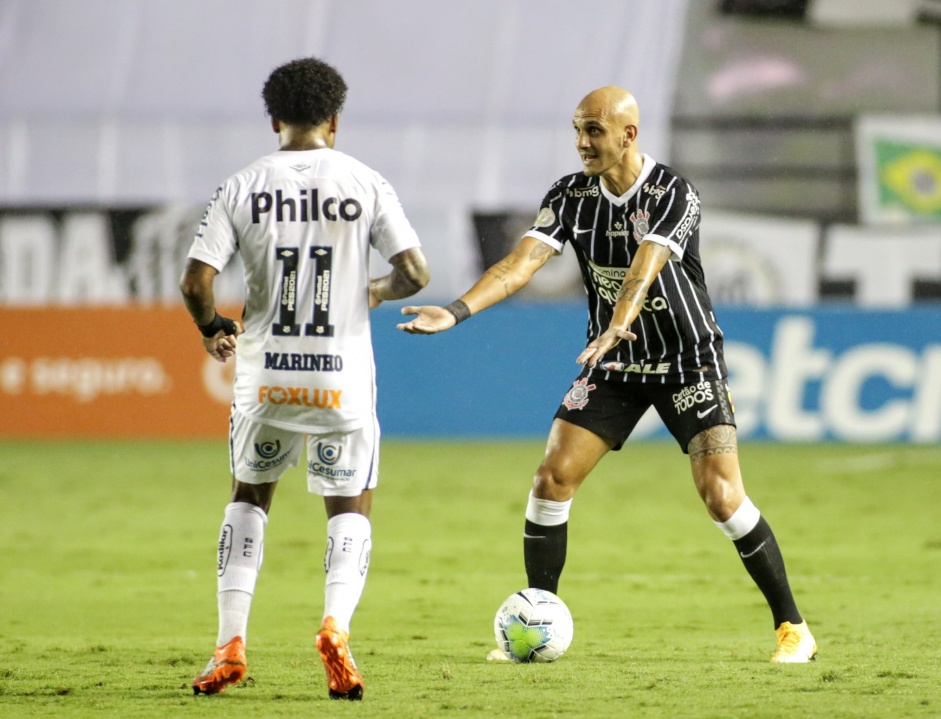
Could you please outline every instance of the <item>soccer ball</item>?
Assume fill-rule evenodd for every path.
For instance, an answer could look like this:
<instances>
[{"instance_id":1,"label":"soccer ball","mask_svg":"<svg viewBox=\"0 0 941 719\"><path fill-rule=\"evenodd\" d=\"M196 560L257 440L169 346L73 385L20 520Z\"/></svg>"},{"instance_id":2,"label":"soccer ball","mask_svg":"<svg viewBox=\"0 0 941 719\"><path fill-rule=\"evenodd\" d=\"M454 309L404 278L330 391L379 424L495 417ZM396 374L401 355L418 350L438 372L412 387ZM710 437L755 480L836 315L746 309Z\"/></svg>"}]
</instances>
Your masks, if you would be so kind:
<instances>
[{"instance_id":1,"label":"soccer ball","mask_svg":"<svg viewBox=\"0 0 941 719\"><path fill-rule=\"evenodd\" d=\"M561 657L568 648L573 638L574 628L571 613L562 600L551 592L534 588L527 588L512 594L498 609L494 621L495 637L499 647L510 659L517 663L538 662L551 662Z\"/></svg>"}]
</instances>

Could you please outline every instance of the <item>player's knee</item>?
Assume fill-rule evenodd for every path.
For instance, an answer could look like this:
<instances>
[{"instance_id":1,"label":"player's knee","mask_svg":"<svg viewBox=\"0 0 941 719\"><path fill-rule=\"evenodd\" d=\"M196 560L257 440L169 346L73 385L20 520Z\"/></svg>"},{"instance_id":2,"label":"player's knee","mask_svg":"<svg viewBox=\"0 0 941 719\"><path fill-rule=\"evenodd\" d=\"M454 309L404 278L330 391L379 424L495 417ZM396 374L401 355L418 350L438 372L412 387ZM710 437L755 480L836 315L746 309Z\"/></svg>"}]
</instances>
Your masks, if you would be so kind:
<instances>
[{"instance_id":1,"label":"player's knee","mask_svg":"<svg viewBox=\"0 0 941 719\"><path fill-rule=\"evenodd\" d=\"M534 496L545 499L551 499L557 501L567 501L573 495L578 483L575 479L557 467L550 465L541 465L535 474L533 482L534 488Z\"/></svg>"},{"instance_id":2,"label":"player's knee","mask_svg":"<svg viewBox=\"0 0 941 719\"><path fill-rule=\"evenodd\" d=\"M744 499L744 491L740 483L721 476L715 475L702 484L700 491L702 499L710 515L723 522L732 515Z\"/></svg>"}]
</instances>

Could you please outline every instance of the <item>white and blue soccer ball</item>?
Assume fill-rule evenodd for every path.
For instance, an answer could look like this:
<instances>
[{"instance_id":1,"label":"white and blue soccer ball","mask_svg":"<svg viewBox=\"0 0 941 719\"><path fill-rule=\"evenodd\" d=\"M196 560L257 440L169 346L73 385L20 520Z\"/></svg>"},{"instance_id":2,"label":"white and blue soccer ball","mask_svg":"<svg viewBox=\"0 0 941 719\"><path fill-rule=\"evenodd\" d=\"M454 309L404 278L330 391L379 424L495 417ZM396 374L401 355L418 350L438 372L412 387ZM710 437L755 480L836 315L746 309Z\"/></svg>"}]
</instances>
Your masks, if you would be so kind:
<instances>
[{"instance_id":1,"label":"white and blue soccer ball","mask_svg":"<svg viewBox=\"0 0 941 719\"><path fill-rule=\"evenodd\" d=\"M551 662L561 657L569 647L573 638L574 628L571 613L563 601L553 593L535 588L527 588L512 594L498 609L494 621L495 637L499 647L512 661L520 663L535 662Z\"/></svg>"}]
</instances>

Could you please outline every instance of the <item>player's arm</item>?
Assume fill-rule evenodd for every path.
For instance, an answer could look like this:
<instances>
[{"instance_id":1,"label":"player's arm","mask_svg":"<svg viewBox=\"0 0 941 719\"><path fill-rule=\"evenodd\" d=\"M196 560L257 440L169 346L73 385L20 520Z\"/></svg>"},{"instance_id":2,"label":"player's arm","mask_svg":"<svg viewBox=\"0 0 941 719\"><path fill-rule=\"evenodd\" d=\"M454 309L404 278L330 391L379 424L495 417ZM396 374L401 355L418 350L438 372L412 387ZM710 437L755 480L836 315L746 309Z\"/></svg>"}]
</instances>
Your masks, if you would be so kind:
<instances>
[{"instance_id":1,"label":"player's arm","mask_svg":"<svg viewBox=\"0 0 941 719\"><path fill-rule=\"evenodd\" d=\"M432 306L407 306L402 309L403 315L416 314L415 319L396 325L400 329L411 334L432 334L449 329L465 319L507 298L527 285L533 276L556 252L551 246L532 236L524 236L510 254L487 270L471 288L457 300L446 307Z\"/></svg>"},{"instance_id":2,"label":"player's arm","mask_svg":"<svg viewBox=\"0 0 941 719\"><path fill-rule=\"evenodd\" d=\"M637 336L627 329L639 315L651 285L673 254L671 248L652 241L644 241L640 244L621 286L610 323L606 331L588 345L578 358L576 362L593 367L605 354L622 340L634 340Z\"/></svg>"},{"instance_id":3,"label":"player's arm","mask_svg":"<svg viewBox=\"0 0 941 719\"><path fill-rule=\"evenodd\" d=\"M419 247L414 247L398 253L389 259L393 271L385 276L371 279L369 287L369 305L370 309L377 307L382 301L400 299L412 296L428 284L430 278L430 274L426 258Z\"/></svg>"},{"instance_id":4,"label":"player's arm","mask_svg":"<svg viewBox=\"0 0 941 719\"><path fill-rule=\"evenodd\" d=\"M243 331L241 325L236 321L219 315L216 311L214 302L213 283L218 272L214 267L198 260L188 258L180 282L180 287L186 308L203 336L203 346L214 359L221 362L234 355L237 342L237 335Z\"/></svg>"}]
</instances>

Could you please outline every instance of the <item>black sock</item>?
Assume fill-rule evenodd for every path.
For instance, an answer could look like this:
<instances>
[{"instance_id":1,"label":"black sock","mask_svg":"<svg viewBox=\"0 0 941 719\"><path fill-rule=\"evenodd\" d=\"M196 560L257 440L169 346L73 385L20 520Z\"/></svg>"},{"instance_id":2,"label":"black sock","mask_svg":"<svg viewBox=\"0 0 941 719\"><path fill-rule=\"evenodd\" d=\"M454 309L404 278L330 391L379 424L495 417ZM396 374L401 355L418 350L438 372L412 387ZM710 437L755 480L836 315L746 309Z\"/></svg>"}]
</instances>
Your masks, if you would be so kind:
<instances>
[{"instance_id":1,"label":"black sock","mask_svg":"<svg viewBox=\"0 0 941 719\"><path fill-rule=\"evenodd\" d=\"M747 535L733 542L748 572L764 595L772 611L775 628L785 621L796 624L803 621L795 603L788 581L783 558L771 528L762 516L756 525Z\"/></svg>"},{"instance_id":2,"label":"black sock","mask_svg":"<svg viewBox=\"0 0 941 719\"><path fill-rule=\"evenodd\" d=\"M524 536L524 560L529 586L557 593L559 579L565 563L567 544L567 522L557 526L546 526L535 524L527 519L525 523Z\"/></svg>"}]
</instances>

